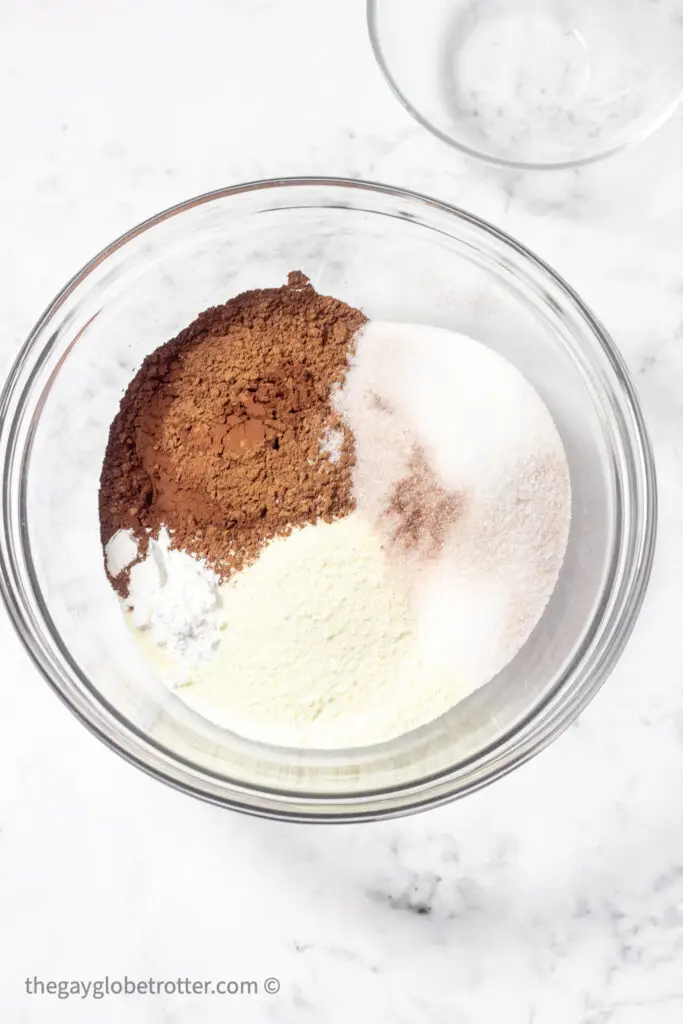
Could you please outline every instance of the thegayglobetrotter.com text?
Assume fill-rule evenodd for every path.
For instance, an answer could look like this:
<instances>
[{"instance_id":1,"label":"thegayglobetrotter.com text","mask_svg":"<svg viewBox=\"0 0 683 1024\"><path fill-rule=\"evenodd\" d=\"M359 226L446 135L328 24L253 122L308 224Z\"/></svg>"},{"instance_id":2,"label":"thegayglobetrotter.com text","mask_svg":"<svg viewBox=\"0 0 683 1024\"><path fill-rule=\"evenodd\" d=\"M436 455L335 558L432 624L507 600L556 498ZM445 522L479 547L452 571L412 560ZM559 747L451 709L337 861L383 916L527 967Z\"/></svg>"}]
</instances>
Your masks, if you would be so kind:
<instances>
[{"instance_id":1,"label":"thegayglobetrotter.com text","mask_svg":"<svg viewBox=\"0 0 683 1024\"><path fill-rule=\"evenodd\" d=\"M68 999L101 999L114 996L180 995L246 997L263 994L274 995L280 991L280 980L271 976L260 979L225 979L201 980L184 977L162 980L154 978L134 978L127 975L119 976L106 975L101 978L87 980L79 979L47 979L34 976L25 978L25 990L28 995Z\"/></svg>"}]
</instances>

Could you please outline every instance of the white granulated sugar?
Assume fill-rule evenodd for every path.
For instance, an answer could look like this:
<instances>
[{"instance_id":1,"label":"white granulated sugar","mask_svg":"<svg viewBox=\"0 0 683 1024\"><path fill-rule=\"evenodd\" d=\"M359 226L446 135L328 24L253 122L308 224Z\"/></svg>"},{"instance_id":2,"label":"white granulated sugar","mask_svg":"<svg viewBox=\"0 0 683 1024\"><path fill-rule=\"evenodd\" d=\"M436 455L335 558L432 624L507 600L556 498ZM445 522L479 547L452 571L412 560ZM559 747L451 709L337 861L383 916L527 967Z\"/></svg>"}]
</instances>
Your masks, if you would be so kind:
<instances>
[{"instance_id":1,"label":"white granulated sugar","mask_svg":"<svg viewBox=\"0 0 683 1024\"><path fill-rule=\"evenodd\" d=\"M341 748L382 742L438 717L465 695L452 666L425 664L407 603L392 581L388 561L377 534L360 513L330 523L318 522L269 543L256 561L220 588L225 625L213 658L194 673L191 684L177 691L184 701L206 717L241 734L265 742L302 747Z\"/></svg>"},{"instance_id":2,"label":"white granulated sugar","mask_svg":"<svg viewBox=\"0 0 683 1024\"><path fill-rule=\"evenodd\" d=\"M450 526L438 557L412 563L406 580L427 656L438 661L453 659L470 690L490 680L520 649L539 620L556 583L567 545L571 504L569 473L561 438L543 401L517 369L494 351L466 336L428 326L371 322L359 333L353 365L335 402L356 438L355 494L359 510L386 533L386 511L393 488L407 474L410 451L419 446L443 489L462 497L463 511Z\"/></svg>"},{"instance_id":3,"label":"white granulated sugar","mask_svg":"<svg viewBox=\"0 0 683 1024\"><path fill-rule=\"evenodd\" d=\"M173 674L172 684L178 685L186 680L190 671L212 654L218 640L221 624L219 586L219 579L205 564L187 553L170 548L170 538L167 530L161 530L158 540L150 539L148 551L144 560L134 565L130 572L129 593L124 605L131 610L132 624L139 629L146 631L153 642L163 648L176 659L177 670Z\"/></svg>"},{"instance_id":4,"label":"white granulated sugar","mask_svg":"<svg viewBox=\"0 0 683 1024\"><path fill-rule=\"evenodd\" d=\"M106 567L111 577L115 579L137 558L138 552L137 542L130 530L118 530L110 539L105 548Z\"/></svg>"}]
</instances>

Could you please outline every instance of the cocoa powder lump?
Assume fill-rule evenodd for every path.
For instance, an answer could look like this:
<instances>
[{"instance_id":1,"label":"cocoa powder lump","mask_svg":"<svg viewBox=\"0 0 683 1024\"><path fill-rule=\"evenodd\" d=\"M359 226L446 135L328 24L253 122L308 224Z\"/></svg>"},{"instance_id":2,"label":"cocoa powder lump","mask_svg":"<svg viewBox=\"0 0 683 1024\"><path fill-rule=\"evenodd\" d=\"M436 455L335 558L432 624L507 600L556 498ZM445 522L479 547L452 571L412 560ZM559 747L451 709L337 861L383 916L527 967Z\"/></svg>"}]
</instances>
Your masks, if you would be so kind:
<instances>
[{"instance_id":1,"label":"cocoa powder lump","mask_svg":"<svg viewBox=\"0 0 683 1024\"><path fill-rule=\"evenodd\" d=\"M244 292L221 306L208 309L178 335L147 357L126 392L110 430L100 481L99 506L103 546L120 529L131 529L144 553L148 538L167 526L174 546L199 555L225 579L254 559L268 540L320 519L331 520L352 511L351 472L355 459L354 438L333 409L330 396L345 376L356 332L367 320L361 312L332 297L319 295L304 275L294 271L284 287ZM339 441L331 448L323 443L331 435Z\"/></svg>"},{"instance_id":2,"label":"cocoa powder lump","mask_svg":"<svg viewBox=\"0 0 683 1024\"><path fill-rule=\"evenodd\" d=\"M391 546L404 553L415 552L423 559L435 559L443 548L449 528L463 515L467 505L466 496L453 492L447 491L442 487L423 450L418 444L413 444L408 467L408 474L394 484L384 511L385 522L383 527Z\"/></svg>"}]
</instances>

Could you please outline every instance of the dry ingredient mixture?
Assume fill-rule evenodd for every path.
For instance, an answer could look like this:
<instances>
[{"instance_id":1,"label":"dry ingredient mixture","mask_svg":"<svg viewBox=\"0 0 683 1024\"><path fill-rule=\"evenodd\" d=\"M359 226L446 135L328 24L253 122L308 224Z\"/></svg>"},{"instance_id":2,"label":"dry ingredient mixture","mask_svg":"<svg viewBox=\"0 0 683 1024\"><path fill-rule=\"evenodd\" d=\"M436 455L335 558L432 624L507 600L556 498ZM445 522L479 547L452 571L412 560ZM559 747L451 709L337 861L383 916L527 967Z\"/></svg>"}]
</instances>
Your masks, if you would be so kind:
<instances>
[{"instance_id":1,"label":"dry ingredient mixture","mask_svg":"<svg viewBox=\"0 0 683 1024\"><path fill-rule=\"evenodd\" d=\"M559 435L544 404L522 375L499 355L469 338L422 325L367 322L363 314L338 300L317 294L305 276L296 271L284 287L248 292L203 313L186 329L147 358L125 394L110 433L101 477L100 517L107 572L146 651L163 651L158 670L183 700L206 717L253 739L293 746L352 747L390 739L438 717L504 667L527 640L553 591L564 555L570 520L569 474Z\"/></svg>"}]
</instances>

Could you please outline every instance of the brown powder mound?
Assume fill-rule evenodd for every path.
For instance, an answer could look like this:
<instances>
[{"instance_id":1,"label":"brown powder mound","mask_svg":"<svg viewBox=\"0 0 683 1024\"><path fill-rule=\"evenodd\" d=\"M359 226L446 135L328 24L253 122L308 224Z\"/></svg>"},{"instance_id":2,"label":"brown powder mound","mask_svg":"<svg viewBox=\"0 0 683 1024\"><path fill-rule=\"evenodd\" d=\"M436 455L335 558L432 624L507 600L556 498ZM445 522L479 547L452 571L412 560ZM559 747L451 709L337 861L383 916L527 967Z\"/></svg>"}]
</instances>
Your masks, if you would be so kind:
<instances>
[{"instance_id":1,"label":"brown powder mound","mask_svg":"<svg viewBox=\"0 0 683 1024\"><path fill-rule=\"evenodd\" d=\"M250 562L269 539L322 518L328 521L352 511L351 472L355 457L353 437L331 408L330 390L343 380L356 332L366 320L361 312L334 298L318 295L303 274L295 272L285 287L247 292L218 307L208 309L176 337L147 357L127 391L111 428L100 481L100 520L103 545L120 529L131 529L145 550L147 537L167 525L174 545L201 556L224 578ZM341 431L344 441L335 460L321 450L321 437L331 429Z\"/></svg>"},{"instance_id":2,"label":"brown powder mound","mask_svg":"<svg viewBox=\"0 0 683 1024\"><path fill-rule=\"evenodd\" d=\"M463 514L465 507L464 496L444 490L427 460L424 451L418 446L414 446L409 463L409 474L395 484L390 494L385 512L391 523L389 535L391 543L406 551L413 551L429 558L435 557L442 549L449 526Z\"/></svg>"}]
</instances>

